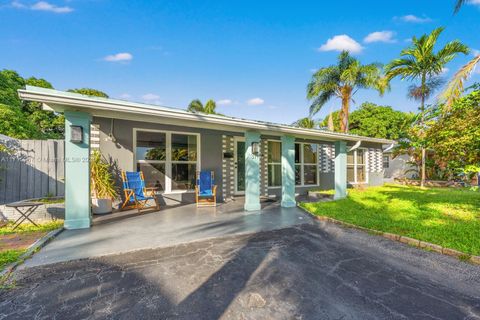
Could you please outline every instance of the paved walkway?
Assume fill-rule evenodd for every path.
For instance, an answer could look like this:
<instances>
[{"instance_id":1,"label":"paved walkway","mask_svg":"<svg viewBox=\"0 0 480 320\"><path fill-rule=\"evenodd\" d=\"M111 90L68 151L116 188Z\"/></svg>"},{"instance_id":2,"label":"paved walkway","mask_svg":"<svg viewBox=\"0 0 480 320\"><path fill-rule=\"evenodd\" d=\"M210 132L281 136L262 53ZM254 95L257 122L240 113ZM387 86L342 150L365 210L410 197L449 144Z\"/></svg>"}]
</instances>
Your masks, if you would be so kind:
<instances>
[{"instance_id":1,"label":"paved walkway","mask_svg":"<svg viewBox=\"0 0 480 320\"><path fill-rule=\"evenodd\" d=\"M0 319L102 319L106 318L119 319L480 319L480 268L442 255L419 250L369 234L328 224L311 224L247 235L239 235L114 256L61 263L29 269L19 272L15 289L0 292Z\"/></svg>"},{"instance_id":2,"label":"paved walkway","mask_svg":"<svg viewBox=\"0 0 480 320\"><path fill-rule=\"evenodd\" d=\"M298 208L281 208L278 202L267 201L262 203L262 212L244 212L241 199L213 207L196 208L195 204L183 205L171 208L164 208L157 212L146 213L139 215L136 210L114 214L113 218L118 217L118 220L107 217L96 218L96 224L91 229L79 230L66 230L44 248L20 267L25 268L51 263L118 253L142 249L164 247L186 242L228 235L249 233L282 228L311 221L311 218Z\"/></svg>"}]
</instances>

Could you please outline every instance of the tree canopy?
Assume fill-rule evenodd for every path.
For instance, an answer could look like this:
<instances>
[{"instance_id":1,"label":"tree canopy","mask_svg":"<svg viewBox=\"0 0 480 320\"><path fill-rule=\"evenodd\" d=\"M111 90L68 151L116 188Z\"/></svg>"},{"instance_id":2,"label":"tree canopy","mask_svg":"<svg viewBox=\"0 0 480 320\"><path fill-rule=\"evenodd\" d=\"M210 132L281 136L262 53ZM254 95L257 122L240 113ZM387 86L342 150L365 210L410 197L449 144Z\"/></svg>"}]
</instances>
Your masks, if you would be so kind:
<instances>
[{"instance_id":1,"label":"tree canopy","mask_svg":"<svg viewBox=\"0 0 480 320\"><path fill-rule=\"evenodd\" d=\"M380 106L370 102L364 102L358 109L353 111L350 115L349 130L350 133L364 136L397 140L405 136L405 131L409 126L413 118L413 113L407 113L396 110L389 106ZM340 131L340 120L339 111L331 112L335 131ZM328 127L328 117L320 122L320 127Z\"/></svg>"},{"instance_id":2,"label":"tree canopy","mask_svg":"<svg viewBox=\"0 0 480 320\"><path fill-rule=\"evenodd\" d=\"M64 132L64 118L62 114L42 110L41 104L37 102L23 101L19 99L17 90L29 85L46 88L53 89L52 84L45 79L32 77L28 78L23 78L14 70L0 70L0 133L7 135L14 138L25 139L58 139L63 138ZM103 97L109 97L103 92L89 88L82 88L78 89L72 89L67 91L94 96Z\"/></svg>"},{"instance_id":3,"label":"tree canopy","mask_svg":"<svg viewBox=\"0 0 480 320\"><path fill-rule=\"evenodd\" d=\"M470 166L476 166L480 172L480 91L476 90L457 100L453 104L429 129L427 132L428 145L435 150L435 160L444 168L457 169L466 168Z\"/></svg>"}]
</instances>

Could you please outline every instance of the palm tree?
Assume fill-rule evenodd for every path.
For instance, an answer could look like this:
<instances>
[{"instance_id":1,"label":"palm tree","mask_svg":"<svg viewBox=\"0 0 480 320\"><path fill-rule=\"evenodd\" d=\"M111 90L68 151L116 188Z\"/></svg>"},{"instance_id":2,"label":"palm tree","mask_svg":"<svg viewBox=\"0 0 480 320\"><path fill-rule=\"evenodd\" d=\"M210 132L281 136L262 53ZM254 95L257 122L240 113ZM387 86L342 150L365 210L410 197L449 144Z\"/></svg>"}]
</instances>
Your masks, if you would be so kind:
<instances>
[{"instance_id":1,"label":"palm tree","mask_svg":"<svg viewBox=\"0 0 480 320\"><path fill-rule=\"evenodd\" d=\"M202 102L198 99L193 99L188 106L187 111L192 112L203 112L204 108Z\"/></svg>"},{"instance_id":2,"label":"palm tree","mask_svg":"<svg viewBox=\"0 0 480 320\"><path fill-rule=\"evenodd\" d=\"M386 77L388 82L395 77L399 77L403 80L415 81L420 80L419 84L410 88L409 93L410 96L420 101L420 113L423 115L425 110L425 102L437 86L437 77L443 72L445 65L453 59L460 53L468 54L469 50L468 47L457 40L451 41L435 53L434 50L438 37L445 28L441 27L432 31L429 35L425 34L418 38L412 37L412 45L401 51L400 55L401 57L390 62L385 68ZM425 181L425 147L422 145L422 164L421 185L423 188ZM424 122L423 116L419 123L421 127Z\"/></svg>"},{"instance_id":3,"label":"palm tree","mask_svg":"<svg viewBox=\"0 0 480 320\"><path fill-rule=\"evenodd\" d=\"M460 68L454 76L449 82L446 88L441 96L445 102L446 107L445 110L449 110L454 101L460 97L463 91L465 81L467 80L475 69L475 68L480 61L480 54L478 54L466 64ZM455 6L454 13L456 14L467 1L465 0L457 0Z\"/></svg>"},{"instance_id":4,"label":"palm tree","mask_svg":"<svg viewBox=\"0 0 480 320\"><path fill-rule=\"evenodd\" d=\"M190 103L187 109L187 111L196 113L201 112L199 113L212 114L218 114L216 111L216 105L215 101L211 99L206 102L205 107L199 99L195 99L190 102Z\"/></svg>"},{"instance_id":5,"label":"palm tree","mask_svg":"<svg viewBox=\"0 0 480 320\"><path fill-rule=\"evenodd\" d=\"M316 128L317 124L314 120L309 117L305 117L298 120L293 123L294 126L301 128L313 129Z\"/></svg>"},{"instance_id":6,"label":"palm tree","mask_svg":"<svg viewBox=\"0 0 480 320\"><path fill-rule=\"evenodd\" d=\"M338 57L338 64L319 69L313 76L307 87L307 98L314 101L310 107L310 115L313 116L333 97L341 99L342 105L340 117L341 121L341 132L348 132L348 120L350 103L356 92L360 89L376 89L382 95L387 87L381 76L381 70L379 64L374 63L366 65L362 65L360 61L350 55L347 51L342 51Z\"/></svg>"},{"instance_id":7,"label":"palm tree","mask_svg":"<svg viewBox=\"0 0 480 320\"><path fill-rule=\"evenodd\" d=\"M204 107L204 111L202 112L209 114L216 114L216 102L211 99L207 101Z\"/></svg>"}]
</instances>

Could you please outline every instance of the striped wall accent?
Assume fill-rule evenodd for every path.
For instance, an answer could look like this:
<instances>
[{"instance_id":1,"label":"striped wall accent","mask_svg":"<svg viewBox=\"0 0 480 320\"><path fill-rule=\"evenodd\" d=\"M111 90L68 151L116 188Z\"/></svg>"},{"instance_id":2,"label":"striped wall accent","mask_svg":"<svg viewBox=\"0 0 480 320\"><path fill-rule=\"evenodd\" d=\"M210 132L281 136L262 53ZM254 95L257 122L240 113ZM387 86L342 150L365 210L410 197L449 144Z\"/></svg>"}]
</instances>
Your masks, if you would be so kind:
<instances>
[{"instance_id":1,"label":"striped wall accent","mask_svg":"<svg viewBox=\"0 0 480 320\"><path fill-rule=\"evenodd\" d=\"M224 201L233 197L235 190L235 167L234 158L227 158L223 157L224 154L229 152L234 153L234 140L233 136L222 135L222 195Z\"/></svg>"},{"instance_id":2,"label":"striped wall accent","mask_svg":"<svg viewBox=\"0 0 480 320\"><path fill-rule=\"evenodd\" d=\"M98 124L91 124L90 129L90 144L91 152L93 152L93 150L99 150L100 148L100 129Z\"/></svg>"},{"instance_id":3,"label":"striped wall accent","mask_svg":"<svg viewBox=\"0 0 480 320\"><path fill-rule=\"evenodd\" d=\"M329 173L334 171L334 166L335 150L334 145L330 144L320 144L319 147L320 148L318 164L319 164L319 171L322 173Z\"/></svg>"},{"instance_id":4,"label":"striped wall accent","mask_svg":"<svg viewBox=\"0 0 480 320\"><path fill-rule=\"evenodd\" d=\"M266 139L262 139L261 141L260 148L261 152L260 161L260 194L264 196L268 196L268 140Z\"/></svg>"},{"instance_id":5,"label":"striped wall accent","mask_svg":"<svg viewBox=\"0 0 480 320\"><path fill-rule=\"evenodd\" d=\"M368 151L367 172L372 172L381 173L383 170L383 154L381 149L375 148L369 148Z\"/></svg>"}]
</instances>

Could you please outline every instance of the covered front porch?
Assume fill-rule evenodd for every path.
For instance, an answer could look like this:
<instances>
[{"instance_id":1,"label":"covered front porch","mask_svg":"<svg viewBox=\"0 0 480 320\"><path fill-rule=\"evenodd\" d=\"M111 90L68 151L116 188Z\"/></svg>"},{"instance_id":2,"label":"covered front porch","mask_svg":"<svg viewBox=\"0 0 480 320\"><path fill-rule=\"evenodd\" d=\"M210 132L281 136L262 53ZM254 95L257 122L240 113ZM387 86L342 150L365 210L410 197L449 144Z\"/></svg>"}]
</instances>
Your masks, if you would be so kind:
<instances>
[{"instance_id":1,"label":"covered front porch","mask_svg":"<svg viewBox=\"0 0 480 320\"><path fill-rule=\"evenodd\" d=\"M244 197L242 212L262 212L261 198L275 196L283 209L296 207L296 195L311 188L334 189L336 200L347 196L347 165L356 179L367 174L382 175L377 157L381 155L381 144L390 141L362 137L319 130L299 128L285 125L213 115L192 113L183 110L110 99L105 99L28 86L25 90L18 90L22 99L42 102L45 109L63 113L65 117L65 228L70 230L90 228L92 224L90 184L90 153L93 148L99 149L115 168L117 178L120 171L155 171L148 182L159 189L158 195L163 199L182 202L191 196L195 185L195 172L201 170L214 171L218 188L217 200L226 201L240 195ZM363 139L367 141L366 147L373 152L362 152L351 164L347 163L347 152L359 147ZM366 161L370 155L375 155L375 162ZM277 152L275 157L270 157L273 150ZM171 203L163 202L163 208ZM96 132L92 136L92 126ZM219 210L210 208L213 213Z\"/></svg>"},{"instance_id":2,"label":"covered front porch","mask_svg":"<svg viewBox=\"0 0 480 320\"><path fill-rule=\"evenodd\" d=\"M94 216L92 228L79 230L64 230L61 234L24 264L24 268L64 261L101 256L143 249L173 246L198 240L279 229L307 223L312 223L312 219L299 208L282 208L278 201L266 200L261 202L261 211L246 213L244 209L244 202L242 198L238 198L234 201L220 204L214 208L197 208L195 204L181 204L167 207L157 211L152 211L139 215L136 210L119 212L106 216Z\"/></svg>"}]
</instances>

